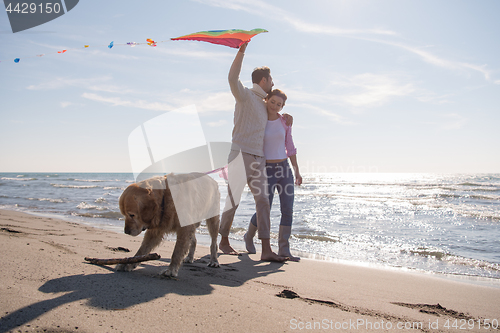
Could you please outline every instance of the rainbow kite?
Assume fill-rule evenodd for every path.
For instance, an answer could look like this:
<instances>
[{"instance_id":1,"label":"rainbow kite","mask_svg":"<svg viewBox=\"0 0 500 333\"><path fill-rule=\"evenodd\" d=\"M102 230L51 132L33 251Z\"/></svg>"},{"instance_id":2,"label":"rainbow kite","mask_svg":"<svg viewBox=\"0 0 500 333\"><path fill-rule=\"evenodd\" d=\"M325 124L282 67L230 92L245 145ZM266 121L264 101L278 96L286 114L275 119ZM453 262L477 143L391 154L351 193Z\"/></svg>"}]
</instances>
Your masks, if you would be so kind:
<instances>
[{"instance_id":1,"label":"rainbow kite","mask_svg":"<svg viewBox=\"0 0 500 333\"><path fill-rule=\"evenodd\" d=\"M210 43L228 46L234 48L238 48L244 43L251 40L252 37L263 32L269 32L264 29L254 29L249 31L243 30L233 29L231 30L224 30L204 31L191 34L175 38L171 38L171 40L189 40L209 42Z\"/></svg>"}]
</instances>

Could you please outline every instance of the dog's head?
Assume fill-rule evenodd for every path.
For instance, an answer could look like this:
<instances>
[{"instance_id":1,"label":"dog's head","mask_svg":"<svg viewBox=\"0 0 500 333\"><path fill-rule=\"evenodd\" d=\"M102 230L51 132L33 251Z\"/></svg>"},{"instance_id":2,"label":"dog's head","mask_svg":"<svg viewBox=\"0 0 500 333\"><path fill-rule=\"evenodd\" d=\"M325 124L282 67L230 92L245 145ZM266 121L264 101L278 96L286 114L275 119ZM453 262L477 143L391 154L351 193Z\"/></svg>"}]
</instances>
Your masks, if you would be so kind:
<instances>
[{"instance_id":1,"label":"dog's head","mask_svg":"<svg viewBox=\"0 0 500 333\"><path fill-rule=\"evenodd\" d=\"M138 184L132 184L126 188L120 197L119 203L121 214L125 216L125 223L124 232L129 235L136 236L146 229L159 226L161 213L161 203L163 199L164 190L163 189L150 186L141 182Z\"/></svg>"}]
</instances>

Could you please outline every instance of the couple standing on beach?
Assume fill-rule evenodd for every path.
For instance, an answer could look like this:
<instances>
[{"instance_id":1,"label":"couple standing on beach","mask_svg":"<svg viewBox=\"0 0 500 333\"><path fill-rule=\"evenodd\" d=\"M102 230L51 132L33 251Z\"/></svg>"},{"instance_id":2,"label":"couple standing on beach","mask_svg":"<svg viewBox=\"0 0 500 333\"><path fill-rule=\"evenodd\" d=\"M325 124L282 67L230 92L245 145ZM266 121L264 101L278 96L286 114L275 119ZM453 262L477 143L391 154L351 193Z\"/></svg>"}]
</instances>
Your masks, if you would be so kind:
<instances>
[{"instance_id":1,"label":"couple standing on beach","mask_svg":"<svg viewBox=\"0 0 500 333\"><path fill-rule=\"evenodd\" d=\"M293 211L294 189L294 179L288 161L289 157L294 169L297 186L302 183L291 133L292 116L279 114L288 96L278 89L271 90L274 84L268 67L258 67L252 73L253 88L245 88L239 80L244 54L249 42L245 42L239 49L230 69L228 79L231 91L236 100L232 138L232 147L229 155L228 184L228 193L219 231L222 237L219 247L224 254L239 254L231 247L228 236L243 191L244 183L247 183L255 199L256 211L249 224L248 230L244 237L248 253L256 253L253 239L257 231L262 243L261 260L281 262L287 260L297 261L301 258L291 256L289 248ZM278 189L282 216L279 231L279 250L278 255L272 251L270 243L270 211L275 189Z\"/></svg>"}]
</instances>

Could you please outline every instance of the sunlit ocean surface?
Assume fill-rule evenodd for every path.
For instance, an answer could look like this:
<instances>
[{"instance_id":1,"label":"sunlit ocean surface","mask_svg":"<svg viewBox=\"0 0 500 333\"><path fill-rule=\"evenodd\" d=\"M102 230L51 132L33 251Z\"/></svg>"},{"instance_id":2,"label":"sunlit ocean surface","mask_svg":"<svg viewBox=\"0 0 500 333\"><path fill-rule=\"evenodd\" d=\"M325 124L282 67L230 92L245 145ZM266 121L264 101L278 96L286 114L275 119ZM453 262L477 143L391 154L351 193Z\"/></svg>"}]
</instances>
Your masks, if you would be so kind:
<instances>
[{"instance_id":1,"label":"sunlit ocean surface","mask_svg":"<svg viewBox=\"0 0 500 333\"><path fill-rule=\"evenodd\" d=\"M428 272L485 277L500 279L500 174L363 174L348 173L328 174L304 174L304 185L295 188L295 201L291 248L299 253L307 253L312 257L324 259L338 259L343 261L376 264ZM0 173L0 208L28 212L51 214L83 223L122 232L123 220L118 208L118 199L124 189L134 181L132 174L115 173L63 173L59 174L31 173ZM253 197L246 191L236 215L231 236L235 240L242 240L250 218L254 211ZM276 245L280 214L278 196L274 197L272 213L272 243ZM214 177L218 182L222 197L221 204L222 209L227 190L224 180ZM200 233L208 233L202 226Z\"/></svg>"}]
</instances>

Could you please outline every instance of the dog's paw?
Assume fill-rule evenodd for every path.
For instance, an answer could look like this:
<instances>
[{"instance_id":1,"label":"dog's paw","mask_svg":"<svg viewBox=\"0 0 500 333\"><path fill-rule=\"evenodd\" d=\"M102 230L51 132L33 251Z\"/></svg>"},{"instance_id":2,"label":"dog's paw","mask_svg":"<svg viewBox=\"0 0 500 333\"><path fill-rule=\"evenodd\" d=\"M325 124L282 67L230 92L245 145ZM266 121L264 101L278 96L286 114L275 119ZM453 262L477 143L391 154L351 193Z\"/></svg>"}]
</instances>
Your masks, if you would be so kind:
<instances>
[{"instance_id":1,"label":"dog's paw","mask_svg":"<svg viewBox=\"0 0 500 333\"><path fill-rule=\"evenodd\" d=\"M190 263L190 264L194 262L194 258L192 257L187 256L184 260L184 263Z\"/></svg>"},{"instance_id":2,"label":"dog's paw","mask_svg":"<svg viewBox=\"0 0 500 333\"><path fill-rule=\"evenodd\" d=\"M127 272L131 271L137 267L137 264L118 264L115 269L117 270L115 271L122 271Z\"/></svg>"},{"instance_id":3,"label":"dog's paw","mask_svg":"<svg viewBox=\"0 0 500 333\"><path fill-rule=\"evenodd\" d=\"M210 261L208 265L208 267L210 267L219 268L220 266L218 261Z\"/></svg>"},{"instance_id":4,"label":"dog's paw","mask_svg":"<svg viewBox=\"0 0 500 333\"><path fill-rule=\"evenodd\" d=\"M178 270L174 269L171 269L170 267L160 273L160 276L168 278L176 278L178 275Z\"/></svg>"}]
</instances>

